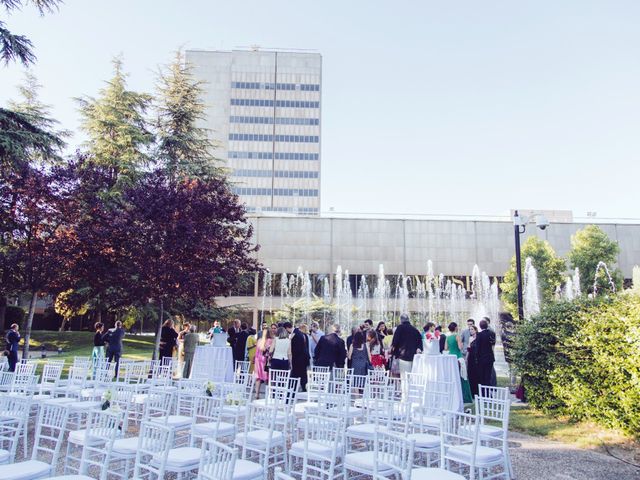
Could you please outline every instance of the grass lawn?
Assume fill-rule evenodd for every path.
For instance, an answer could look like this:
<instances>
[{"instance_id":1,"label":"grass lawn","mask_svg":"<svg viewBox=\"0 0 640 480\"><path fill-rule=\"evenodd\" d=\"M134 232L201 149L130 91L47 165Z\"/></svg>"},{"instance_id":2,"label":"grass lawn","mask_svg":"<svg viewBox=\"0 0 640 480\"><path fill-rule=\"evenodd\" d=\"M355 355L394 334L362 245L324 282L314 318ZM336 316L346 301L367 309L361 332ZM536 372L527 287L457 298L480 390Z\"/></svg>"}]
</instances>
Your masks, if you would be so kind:
<instances>
[{"instance_id":1,"label":"grass lawn","mask_svg":"<svg viewBox=\"0 0 640 480\"><path fill-rule=\"evenodd\" d=\"M33 331L31 335L30 346L30 354L31 358L40 358L40 349L43 344L47 351L47 356L50 358L66 360L65 373L73 362L73 356L91 356L93 345L94 332L66 332L44 331ZM123 358L139 360L151 359L154 346L154 336L150 335L131 335L127 334L123 341ZM58 355L56 352L59 347L62 348L62 353Z\"/></svg>"}]
</instances>

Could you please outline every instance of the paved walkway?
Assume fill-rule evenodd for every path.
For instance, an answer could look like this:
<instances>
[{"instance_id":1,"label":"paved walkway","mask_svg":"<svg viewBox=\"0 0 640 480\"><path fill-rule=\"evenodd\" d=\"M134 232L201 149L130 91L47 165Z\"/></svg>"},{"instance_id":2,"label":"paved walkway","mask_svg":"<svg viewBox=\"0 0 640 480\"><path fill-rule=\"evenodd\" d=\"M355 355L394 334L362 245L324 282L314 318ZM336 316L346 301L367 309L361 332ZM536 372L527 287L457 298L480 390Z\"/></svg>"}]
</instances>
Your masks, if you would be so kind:
<instances>
[{"instance_id":1,"label":"paved walkway","mask_svg":"<svg viewBox=\"0 0 640 480\"><path fill-rule=\"evenodd\" d=\"M510 441L512 462L517 480L640 480L640 469L627 464L610 456L601 453L518 433L510 433Z\"/></svg>"}]
</instances>

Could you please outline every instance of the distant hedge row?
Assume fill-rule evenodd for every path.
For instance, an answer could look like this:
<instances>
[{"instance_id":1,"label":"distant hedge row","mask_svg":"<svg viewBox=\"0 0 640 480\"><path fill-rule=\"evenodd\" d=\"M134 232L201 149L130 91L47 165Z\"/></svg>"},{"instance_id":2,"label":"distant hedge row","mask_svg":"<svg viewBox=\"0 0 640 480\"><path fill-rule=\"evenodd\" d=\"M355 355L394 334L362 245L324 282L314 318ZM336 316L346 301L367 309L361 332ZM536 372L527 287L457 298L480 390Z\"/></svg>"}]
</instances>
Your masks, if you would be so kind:
<instances>
[{"instance_id":1,"label":"distant hedge row","mask_svg":"<svg viewBox=\"0 0 640 480\"><path fill-rule=\"evenodd\" d=\"M576 419L589 419L604 425L616 428L640 438L640 297L625 292L608 298L586 299L548 304L536 318L518 325L514 351L514 363L523 379L527 400L532 406L548 412L568 415Z\"/></svg>"}]
</instances>

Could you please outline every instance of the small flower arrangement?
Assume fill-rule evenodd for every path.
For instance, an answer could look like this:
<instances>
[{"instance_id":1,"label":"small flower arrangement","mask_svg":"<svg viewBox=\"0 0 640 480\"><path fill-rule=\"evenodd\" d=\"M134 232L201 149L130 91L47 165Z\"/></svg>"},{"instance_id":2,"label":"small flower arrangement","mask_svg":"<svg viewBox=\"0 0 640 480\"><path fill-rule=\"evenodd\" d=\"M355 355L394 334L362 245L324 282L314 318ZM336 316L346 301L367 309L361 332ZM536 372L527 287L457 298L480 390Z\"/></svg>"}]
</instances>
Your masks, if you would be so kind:
<instances>
[{"instance_id":1,"label":"small flower arrangement","mask_svg":"<svg viewBox=\"0 0 640 480\"><path fill-rule=\"evenodd\" d=\"M210 397L212 397L214 392L215 392L215 388L216 388L214 383L210 381L207 381L204 386L205 388L205 394Z\"/></svg>"},{"instance_id":2,"label":"small flower arrangement","mask_svg":"<svg viewBox=\"0 0 640 480\"><path fill-rule=\"evenodd\" d=\"M102 401L103 401L101 408L102 410L106 410L110 408L112 399L113 399L113 393L111 390L107 390L103 393L102 397Z\"/></svg>"}]
</instances>

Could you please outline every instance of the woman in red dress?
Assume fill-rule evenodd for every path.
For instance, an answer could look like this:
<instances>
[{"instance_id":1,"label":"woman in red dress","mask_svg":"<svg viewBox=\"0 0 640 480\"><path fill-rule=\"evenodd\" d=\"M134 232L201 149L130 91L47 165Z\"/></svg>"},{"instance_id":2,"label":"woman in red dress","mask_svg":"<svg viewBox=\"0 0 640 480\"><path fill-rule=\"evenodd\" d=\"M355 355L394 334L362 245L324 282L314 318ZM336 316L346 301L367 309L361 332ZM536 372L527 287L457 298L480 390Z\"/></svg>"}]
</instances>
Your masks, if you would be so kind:
<instances>
[{"instance_id":1,"label":"woman in red dress","mask_svg":"<svg viewBox=\"0 0 640 480\"><path fill-rule=\"evenodd\" d=\"M367 333L367 348L369 355L370 362L373 368L385 368L385 358L383 352L383 348L378 338L376 331L370 330Z\"/></svg>"}]
</instances>

